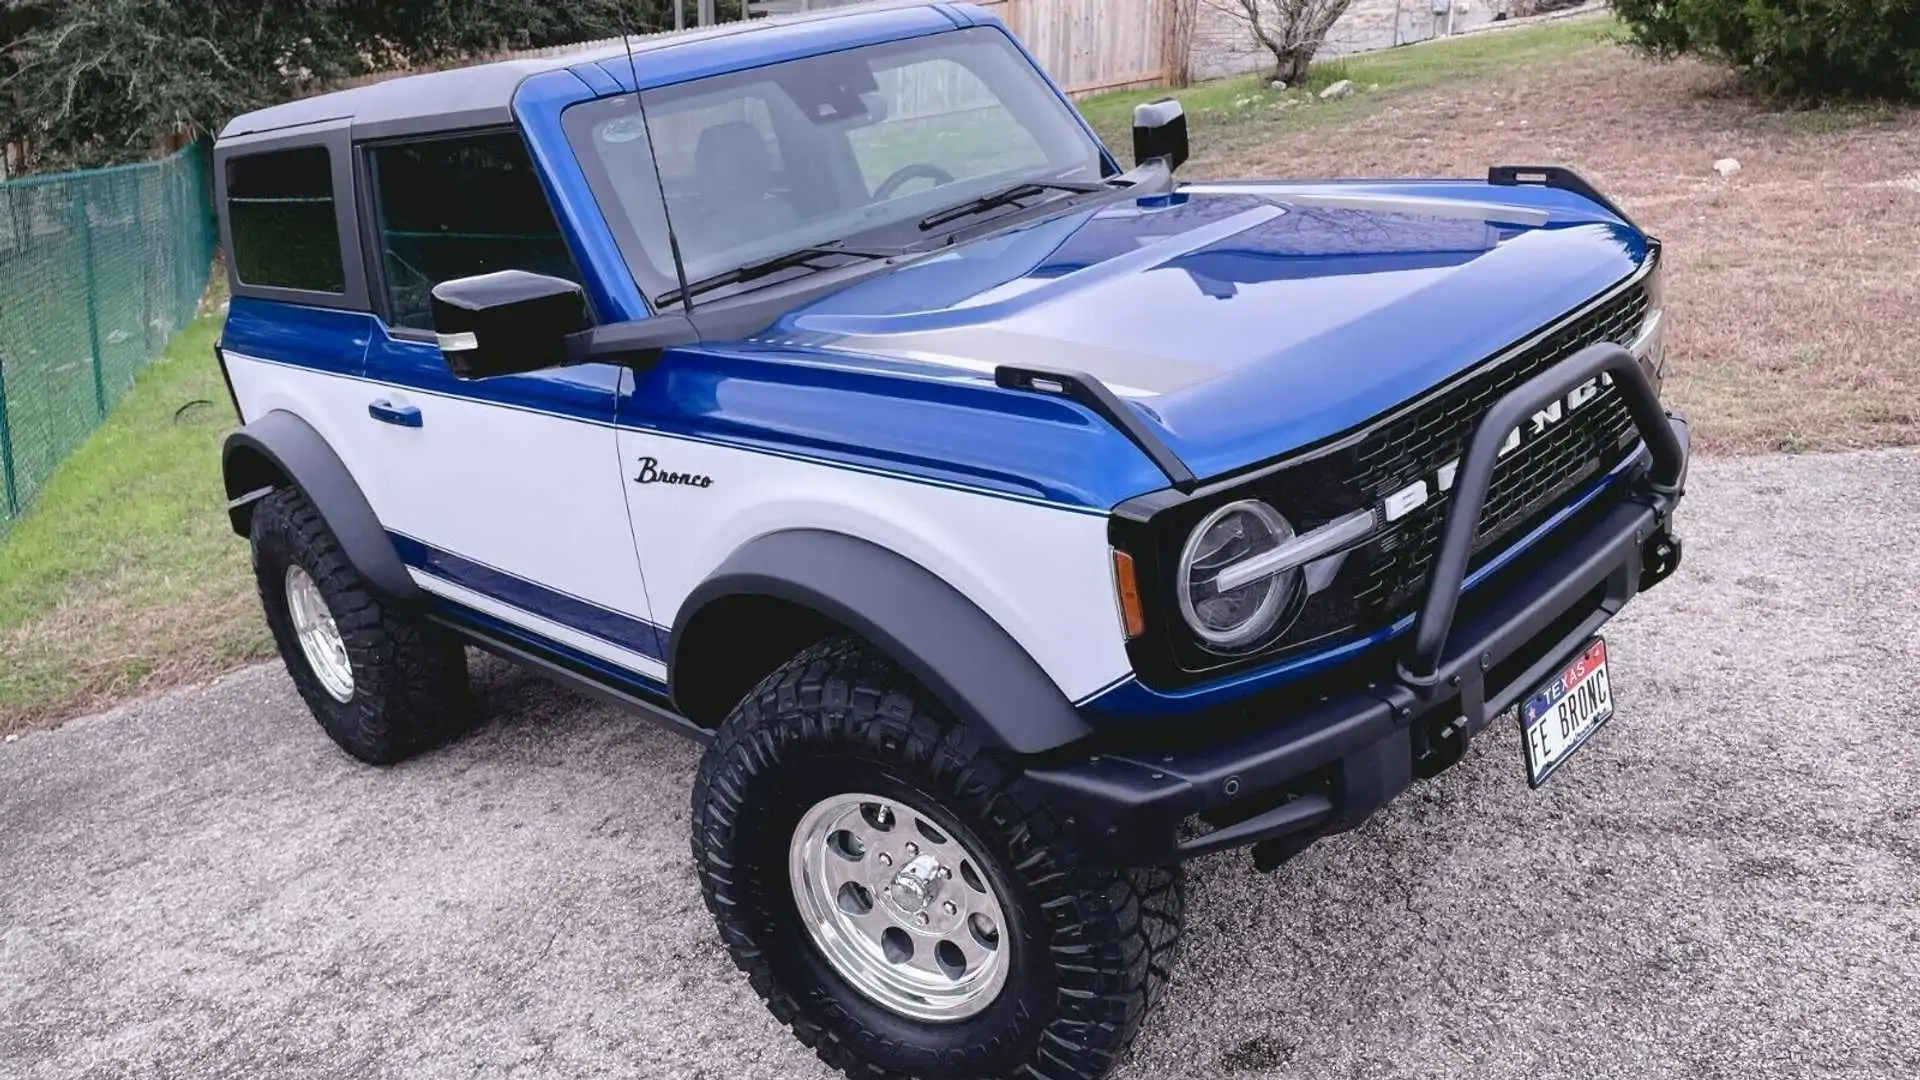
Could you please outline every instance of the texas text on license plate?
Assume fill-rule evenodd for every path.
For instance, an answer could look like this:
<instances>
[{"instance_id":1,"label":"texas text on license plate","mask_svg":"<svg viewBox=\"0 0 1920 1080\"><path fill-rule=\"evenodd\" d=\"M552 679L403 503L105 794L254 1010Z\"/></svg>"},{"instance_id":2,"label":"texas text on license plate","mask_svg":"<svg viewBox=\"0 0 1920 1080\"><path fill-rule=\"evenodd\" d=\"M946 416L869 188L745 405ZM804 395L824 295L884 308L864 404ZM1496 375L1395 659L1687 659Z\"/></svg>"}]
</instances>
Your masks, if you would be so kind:
<instances>
[{"instance_id":1,"label":"texas text on license plate","mask_svg":"<svg viewBox=\"0 0 1920 1080\"><path fill-rule=\"evenodd\" d=\"M1530 786L1538 788L1575 750L1579 749L1615 712L1607 665L1606 641L1596 636L1563 670L1546 682L1524 701L1520 713L1524 753Z\"/></svg>"}]
</instances>

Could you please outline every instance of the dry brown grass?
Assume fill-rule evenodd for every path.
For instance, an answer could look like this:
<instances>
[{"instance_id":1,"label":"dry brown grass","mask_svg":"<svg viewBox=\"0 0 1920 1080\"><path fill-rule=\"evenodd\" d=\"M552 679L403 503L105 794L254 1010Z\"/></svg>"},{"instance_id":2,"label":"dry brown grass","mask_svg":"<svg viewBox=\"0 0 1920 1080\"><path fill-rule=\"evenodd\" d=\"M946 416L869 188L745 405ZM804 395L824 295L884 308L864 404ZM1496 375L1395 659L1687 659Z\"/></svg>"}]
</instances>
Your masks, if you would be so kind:
<instances>
[{"instance_id":1,"label":"dry brown grass","mask_svg":"<svg viewBox=\"0 0 1920 1080\"><path fill-rule=\"evenodd\" d=\"M1464 82L1378 94L1365 112L1339 124L1288 124L1289 111L1264 121L1265 132L1234 130L1195 159L1193 174L1220 176L1477 175L1492 163L1567 164L1577 168L1666 244L1672 325L1667 398L1692 417L1698 449L1734 453L1870 447L1920 442L1920 181L1920 110L1883 108L1778 113L1734 91L1725 75L1698 62L1651 63L1610 42L1598 41L1550 63L1517 63ZM1742 171L1723 181L1711 166L1724 156L1738 159Z\"/></svg>"}]
</instances>

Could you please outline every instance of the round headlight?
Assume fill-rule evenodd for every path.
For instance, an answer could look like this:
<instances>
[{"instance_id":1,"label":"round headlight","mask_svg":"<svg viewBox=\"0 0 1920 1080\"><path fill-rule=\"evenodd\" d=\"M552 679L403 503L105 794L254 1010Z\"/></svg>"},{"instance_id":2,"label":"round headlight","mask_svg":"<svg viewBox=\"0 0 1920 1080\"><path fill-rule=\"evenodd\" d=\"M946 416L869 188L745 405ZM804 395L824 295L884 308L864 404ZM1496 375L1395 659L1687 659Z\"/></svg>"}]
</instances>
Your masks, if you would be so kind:
<instances>
[{"instance_id":1,"label":"round headlight","mask_svg":"<svg viewBox=\"0 0 1920 1080\"><path fill-rule=\"evenodd\" d=\"M1183 549L1178 574L1178 603L1184 619L1206 647L1218 652L1241 652L1257 646L1269 638L1292 608L1302 586L1302 574L1296 569L1265 577L1223 593L1214 584L1222 569L1280 546L1295 536L1294 527L1272 507L1257 500L1242 500L1214 510L1195 527Z\"/></svg>"}]
</instances>

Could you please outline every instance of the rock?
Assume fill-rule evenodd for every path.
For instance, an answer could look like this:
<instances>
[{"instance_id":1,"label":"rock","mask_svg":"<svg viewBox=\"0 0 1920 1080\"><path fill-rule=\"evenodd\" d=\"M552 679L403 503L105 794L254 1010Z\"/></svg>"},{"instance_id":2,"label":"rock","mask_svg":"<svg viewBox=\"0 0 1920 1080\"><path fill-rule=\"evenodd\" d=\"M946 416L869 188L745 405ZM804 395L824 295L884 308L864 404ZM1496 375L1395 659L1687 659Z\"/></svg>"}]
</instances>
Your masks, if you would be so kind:
<instances>
[{"instance_id":1,"label":"rock","mask_svg":"<svg viewBox=\"0 0 1920 1080\"><path fill-rule=\"evenodd\" d=\"M1730 157L1717 160L1712 167L1722 178L1729 178L1741 170L1741 164L1735 159Z\"/></svg>"},{"instance_id":2,"label":"rock","mask_svg":"<svg viewBox=\"0 0 1920 1080\"><path fill-rule=\"evenodd\" d=\"M5 742L10 744L17 741L20 736L16 733L10 733L5 736Z\"/></svg>"},{"instance_id":3,"label":"rock","mask_svg":"<svg viewBox=\"0 0 1920 1080\"><path fill-rule=\"evenodd\" d=\"M1369 92L1380 90L1380 84L1376 83L1371 83L1365 88Z\"/></svg>"},{"instance_id":4,"label":"rock","mask_svg":"<svg viewBox=\"0 0 1920 1080\"><path fill-rule=\"evenodd\" d=\"M1330 85L1320 92L1319 97L1323 100L1332 100L1346 97L1354 91L1353 82L1343 79Z\"/></svg>"},{"instance_id":5,"label":"rock","mask_svg":"<svg viewBox=\"0 0 1920 1080\"><path fill-rule=\"evenodd\" d=\"M1271 89L1278 91L1284 91L1288 89L1288 85L1284 80L1278 79L1273 79L1268 84Z\"/></svg>"}]
</instances>

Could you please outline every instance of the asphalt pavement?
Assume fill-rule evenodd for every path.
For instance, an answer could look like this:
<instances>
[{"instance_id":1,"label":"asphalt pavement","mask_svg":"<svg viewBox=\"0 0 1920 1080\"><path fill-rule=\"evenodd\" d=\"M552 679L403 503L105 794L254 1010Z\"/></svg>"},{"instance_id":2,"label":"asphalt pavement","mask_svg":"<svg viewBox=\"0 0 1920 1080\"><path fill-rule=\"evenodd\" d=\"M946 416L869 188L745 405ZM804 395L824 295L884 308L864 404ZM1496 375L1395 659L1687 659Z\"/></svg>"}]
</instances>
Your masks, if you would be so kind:
<instances>
[{"instance_id":1,"label":"asphalt pavement","mask_svg":"<svg viewBox=\"0 0 1920 1080\"><path fill-rule=\"evenodd\" d=\"M1682 519L1686 565L1608 629L1620 715L1540 792L1526 787L1517 732L1490 729L1459 767L1268 877L1231 855L1193 865L1186 944L1166 1007L1151 1020L1123 1077L1477 1078L1915 1077L1920 1069L1920 652L1920 452L1698 462ZM0 1078L681 1077L814 1080L830 1075L767 1014L729 964L697 895L685 838L694 748L599 705L490 661L476 671L492 720L462 743L392 770L358 767L323 739L277 666L264 666L0 745Z\"/></svg>"}]
</instances>

